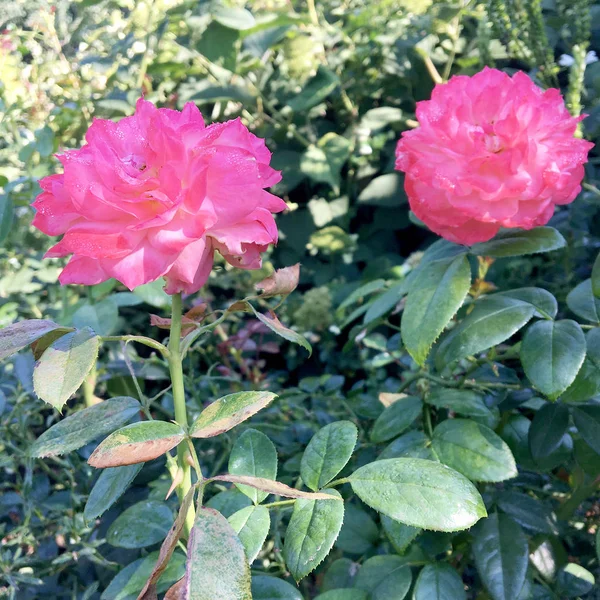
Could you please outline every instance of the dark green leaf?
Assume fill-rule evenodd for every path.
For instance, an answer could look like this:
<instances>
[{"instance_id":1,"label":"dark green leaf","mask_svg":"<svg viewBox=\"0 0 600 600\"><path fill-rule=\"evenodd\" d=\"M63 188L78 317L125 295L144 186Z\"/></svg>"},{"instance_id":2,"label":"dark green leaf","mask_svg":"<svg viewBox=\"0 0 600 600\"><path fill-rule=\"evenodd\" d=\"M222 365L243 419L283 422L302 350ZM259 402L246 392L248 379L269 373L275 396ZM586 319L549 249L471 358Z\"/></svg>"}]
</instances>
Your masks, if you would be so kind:
<instances>
[{"instance_id":1,"label":"dark green leaf","mask_svg":"<svg viewBox=\"0 0 600 600\"><path fill-rule=\"evenodd\" d=\"M342 588L340 589L330 590L315 597L314 600L369 600L369 595L365 591L351 588Z\"/></svg>"},{"instance_id":2,"label":"dark green leaf","mask_svg":"<svg viewBox=\"0 0 600 600\"><path fill-rule=\"evenodd\" d=\"M482 499L474 485L462 475L446 466L429 460L408 458L382 460L365 465L354 472L350 478L350 482L354 491L361 500L379 512L406 524L427 529L446 531L454 531L468 528L487 514Z\"/></svg>"},{"instance_id":3,"label":"dark green leaf","mask_svg":"<svg viewBox=\"0 0 600 600\"><path fill-rule=\"evenodd\" d=\"M556 298L549 292L545 289L533 287L526 287L497 293L496 296L505 296L531 304L536 308L536 316L543 318L550 319L555 318L558 311L558 306Z\"/></svg>"},{"instance_id":4,"label":"dark green leaf","mask_svg":"<svg viewBox=\"0 0 600 600\"><path fill-rule=\"evenodd\" d=\"M484 397L479 393L472 390L447 388L434 388L426 399L427 403L440 408L445 408L462 415L472 417L478 417L484 419L493 419L493 415L491 411L484 402Z\"/></svg>"},{"instance_id":5,"label":"dark green leaf","mask_svg":"<svg viewBox=\"0 0 600 600\"><path fill-rule=\"evenodd\" d=\"M429 439L420 431L412 430L408 432L392 441L381 453L378 457L378 460L384 459L408 457L409 458L422 458L434 460L433 452L431 451Z\"/></svg>"},{"instance_id":6,"label":"dark green leaf","mask_svg":"<svg viewBox=\"0 0 600 600\"><path fill-rule=\"evenodd\" d=\"M114 546L131 549L147 547L163 541L173 522L173 515L170 508L162 502L148 500L136 503L124 511L111 525L106 534L107 542Z\"/></svg>"},{"instance_id":7,"label":"dark green leaf","mask_svg":"<svg viewBox=\"0 0 600 600\"><path fill-rule=\"evenodd\" d=\"M530 496L526 494L514 491L503 491L497 499L497 503L498 507L520 525L530 531L537 533L544 533L556 536L557 532L556 520L551 511L546 505Z\"/></svg>"},{"instance_id":8,"label":"dark green leaf","mask_svg":"<svg viewBox=\"0 0 600 600\"><path fill-rule=\"evenodd\" d=\"M412 580L411 568L406 565L404 560L398 556L389 555L385 556L375 556L365 561L356 578L354 584L355 588L363 590L368 593L369 600L403 600L408 593Z\"/></svg>"},{"instance_id":9,"label":"dark green leaf","mask_svg":"<svg viewBox=\"0 0 600 600\"><path fill-rule=\"evenodd\" d=\"M71 330L63 327L49 320L27 320L12 324L0 330L0 359L4 359L31 344L45 335L55 330L62 330L66 333Z\"/></svg>"},{"instance_id":10,"label":"dark green leaf","mask_svg":"<svg viewBox=\"0 0 600 600\"><path fill-rule=\"evenodd\" d=\"M461 255L450 261L442 260L430 263L420 270L413 281L409 292L401 324L403 342L408 351L418 364L423 365L433 344L446 327L465 300L471 285L471 270L467 256Z\"/></svg>"},{"instance_id":11,"label":"dark green leaf","mask_svg":"<svg viewBox=\"0 0 600 600\"><path fill-rule=\"evenodd\" d=\"M332 91L338 86L339 80L335 73L323 66L319 66L317 73L313 78L309 80L300 93L287 103L293 111L301 113L318 104L327 98Z\"/></svg>"},{"instance_id":12,"label":"dark green leaf","mask_svg":"<svg viewBox=\"0 0 600 600\"><path fill-rule=\"evenodd\" d=\"M249 506L235 513L228 518L229 523L237 534L244 547L249 564L251 564L257 557L266 539L270 528L271 522L268 508L261 506Z\"/></svg>"},{"instance_id":13,"label":"dark green leaf","mask_svg":"<svg viewBox=\"0 0 600 600\"><path fill-rule=\"evenodd\" d=\"M179 425L173 423L161 421L144 421L127 426L116 431L104 440L94 451L88 460L89 464L97 468L115 467L145 462L157 458L175 447L183 440L185 433Z\"/></svg>"},{"instance_id":14,"label":"dark green leaf","mask_svg":"<svg viewBox=\"0 0 600 600\"><path fill-rule=\"evenodd\" d=\"M386 314L397 306L404 296L406 295L408 286L405 279L394 284L371 302L362 322L366 325L375 321Z\"/></svg>"},{"instance_id":15,"label":"dark green leaf","mask_svg":"<svg viewBox=\"0 0 600 600\"><path fill-rule=\"evenodd\" d=\"M410 526L396 521L385 515L381 515L381 522L385 533L390 542L398 554L402 555L413 540L420 534L421 530L420 528Z\"/></svg>"},{"instance_id":16,"label":"dark green leaf","mask_svg":"<svg viewBox=\"0 0 600 600\"><path fill-rule=\"evenodd\" d=\"M521 346L520 357L525 373L533 385L551 399L555 399L572 384L585 359L586 351L586 340L581 328L575 321L567 320L560 321L540 321L530 326L525 333Z\"/></svg>"},{"instance_id":17,"label":"dark green leaf","mask_svg":"<svg viewBox=\"0 0 600 600\"><path fill-rule=\"evenodd\" d=\"M471 479L477 481L499 482L516 476L517 472L515 461L509 448L503 440L489 428L474 421L463 419L449 419L441 423L435 428L432 440L433 448L440 461Z\"/></svg>"},{"instance_id":18,"label":"dark green leaf","mask_svg":"<svg viewBox=\"0 0 600 600\"><path fill-rule=\"evenodd\" d=\"M296 581L305 577L319 565L329 553L341 529L344 517L344 502L334 502L323 500L306 500L298 499L295 504L293 513L286 531L284 543L283 554L287 567ZM328 493L341 498L340 494L335 490L327 490Z\"/></svg>"},{"instance_id":19,"label":"dark green leaf","mask_svg":"<svg viewBox=\"0 0 600 600\"><path fill-rule=\"evenodd\" d=\"M595 578L593 574L582 566L575 563L569 563L559 571L556 582L558 590L562 598L573 598L586 595L595 587Z\"/></svg>"},{"instance_id":20,"label":"dark green leaf","mask_svg":"<svg viewBox=\"0 0 600 600\"><path fill-rule=\"evenodd\" d=\"M187 600L252 600L250 581L250 571L243 547L234 530L225 518L215 510L203 507L198 512L188 543L188 556L186 574L185 596Z\"/></svg>"},{"instance_id":21,"label":"dark green leaf","mask_svg":"<svg viewBox=\"0 0 600 600\"><path fill-rule=\"evenodd\" d=\"M253 600L304 600L300 592L293 586L285 581L275 577L260 575L252 576L251 588Z\"/></svg>"},{"instance_id":22,"label":"dark green leaf","mask_svg":"<svg viewBox=\"0 0 600 600\"><path fill-rule=\"evenodd\" d=\"M582 437L590 447L600 454L600 405L588 405L590 406L572 407L572 414L574 423Z\"/></svg>"},{"instance_id":23,"label":"dark green leaf","mask_svg":"<svg viewBox=\"0 0 600 600\"><path fill-rule=\"evenodd\" d=\"M326 134L320 139L316 145L312 145L308 147L302 156L300 163L300 170L309 178L318 183L326 183L330 185L336 193L339 193L341 181L340 173L343 166L349 157L351 150L351 142L345 138L337 134L331 132Z\"/></svg>"},{"instance_id":24,"label":"dark green leaf","mask_svg":"<svg viewBox=\"0 0 600 600\"><path fill-rule=\"evenodd\" d=\"M349 421L338 421L325 426L316 433L309 443L302 457L300 472L306 486L315 491L325 486L340 472L347 463L351 456L357 441L358 431L355 425Z\"/></svg>"},{"instance_id":25,"label":"dark green leaf","mask_svg":"<svg viewBox=\"0 0 600 600\"><path fill-rule=\"evenodd\" d=\"M73 325L77 328L89 327L96 333L101 336L107 336L114 332L118 323L118 307L111 297L94 304L86 304L80 307L74 314L72 320Z\"/></svg>"},{"instance_id":26,"label":"dark green leaf","mask_svg":"<svg viewBox=\"0 0 600 600\"><path fill-rule=\"evenodd\" d=\"M125 397L117 397L78 411L72 414L50 428L39 437L30 448L30 455L36 457L57 456L80 448L98 438L107 435L131 420L141 409L139 402L133 398Z\"/></svg>"},{"instance_id":27,"label":"dark green leaf","mask_svg":"<svg viewBox=\"0 0 600 600\"><path fill-rule=\"evenodd\" d=\"M396 437L405 431L421 413L422 409L422 402L420 398L415 396L407 396L394 402L382 412L375 422L370 436L371 440L376 443L380 443Z\"/></svg>"},{"instance_id":28,"label":"dark green leaf","mask_svg":"<svg viewBox=\"0 0 600 600\"><path fill-rule=\"evenodd\" d=\"M499 513L494 513L481 522L474 531L473 553L479 574L493 600L515 600L519 595L524 584L528 563L528 546L527 539L520 526L507 516Z\"/></svg>"},{"instance_id":29,"label":"dark green leaf","mask_svg":"<svg viewBox=\"0 0 600 600\"><path fill-rule=\"evenodd\" d=\"M13 227L14 213L14 204L11 196L7 194L0 194L0 243L2 243L7 237Z\"/></svg>"},{"instance_id":30,"label":"dark green leaf","mask_svg":"<svg viewBox=\"0 0 600 600\"><path fill-rule=\"evenodd\" d=\"M310 356L312 353L312 347L305 337L295 331L284 326L272 311L269 316L259 312L250 304L249 304L256 317L264 324L276 334L285 339L301 346L307 350Z\"/></svg>"},{"instance_id":31,"label":"dark green leaf","mask_svg":"<svg viewBox=\"0 0 600 600\"><path fill-rule=\"evenodd\" d=\"M480 256L488 256L497 258L504 257L517 256L551 251L564 247L566 242L562 235L556 230L550 227L539 227L531 230L513 230L515 229L504 230L497 234L493 239L488 242L476 244L471 247L471 253Z\"/></svg>"},{"instance_id":32,"label":"dark green leaf","mask_svg":"<svg viewBox=\"0 0 600 600\"><path fill-rule=\"evenodd\" d=\"M579 402L591 399L600 393L600 328L596 328L589 331L586 335L586 339L587 351L585 360L574 382L561 396L561 402Z\"/></svg>"},{"instance_id":33,"label":"dark green leaf","mask_svg":"<svg viewBox=\"0 0 600 600\"><path fill-rule=\"evenodd\" d=\"M446 563L437 563L424 566L417 579L413 595L413 600L466 600L466 595L463 582L456 570Z\"/></svg>"},{"instance_id":34,"label":"dark green leaf","mask_svg":"<svg viewBox=\"0 0 600 600\"><path fill-rule=\"evenodd\" d=\"M581 318L596 323L600 323L600 298L593 294L591 279L587 279L578 285L567 295L566 302L571 311Z\"/></svg>"},{"instance_id":35,"label":"dark green leaf","mask_svg":"<svg viewBox=\"0 0 600 600\"><path fill-rule=\"evenodd\" d=\"M338 538L335 543L336 547L350 554L357 555L361 555L371 550L378 541L379 537L379 531L377 525L365 511L353 504L347 504L345 508L344 522Z\"/></svg>"},{"instance_id":36,"label":"dark green leaf","mask_svg":"<svg viewBox=\"0 0 600 600\"><path fill-rule=\"evenodd\" d=\"M535 308L530 304L504 296L494 295L477 302L472 312L455 328L451 331L441 343L436 353L436 364L440 367L451 362L479 353L503 342L512 336L528 322L535 312Z\"/></svg>"},{"instance_id":37,"label":"dark green leaf","mask_svg":"<svg viewBox=\"0 0 600 600\"><path fill-rule=\"evenodd\" d=\"M340 588L350 588L353 584L356 575L359 569L359 565L349 558L340 558L331 563L323 578L321 588L324 591Z\"/></svg>"},{"instance_id":38,"label":"dark green leaf","mask_svg":"<svg viewBox=\"0 0 600 600\"><path fill-rule=\"evenodd\" d=\"M205 409L192 425L190 429L190 436L200 438L206 438L215 436L230 430L238 424L246 420L271 403L277 396L271 392L247 391L227 395L217 400Z\"/></svg>"},{"instance_id":39,"label":"dark green leaf","mask_svg":"<svg viewBox=\"0 0 600 600\"><path fill-rule=\"evenodd\" d=\"M88 327L74 332L68 333L58 339L49 346L36 364L33 377L34 388L37 395L57 409L60 410L69 398L77 391L96 362L100 343L98 336Z\"/></svg>"},{"instance_id":40,"label":"dark green leaf","mask_svg":"<svg viewBox=\"0 0 600 600\"><path fill-rule=\"evenodd\" d=\"M599 253L594 263L592 270L592 274L591 278L592 284L592 291L595 297L600 298L600 253Z\"/></svg>"},{"instance_id":41,"label":"dark green leaf","mask_svg":"<svg viewBox=\"0 0 600 600\"><path fill-rule=\"evenodd\" d=\"M565 433L567 432L569 424L569 409L563 404L546 404L537 412L530 426L528 438L531 452L534 459L546 457L558 448Z\"/></svg>"},{"instance_id":42,"label":"dark green leaf","mask_svg":"<svg viewBox=\"0 0 600 600\"><path fill-rule=\"evenodd\" d=\"M100 516L117 501L132 482L142 468L144 463L111 468L103 470L91 491L84 509L84 517L88 522Z\"/></svg>"},{"instance_id":43,"label":"dark green leaf","mask_svg":"<svg viewBox=\"0 0 600 600\"><path fill-rule=\"evenodd\" d=\"M277 453L273 442L264 434L256 430L248 429L238 438L232 449L229 460L229 472L238 475L247 475L274 480L277 475ZM243 485L237 485L238 489L252 500L255 504L261 502L267 497L268 493Z\"/></svg>"}]
</instances>

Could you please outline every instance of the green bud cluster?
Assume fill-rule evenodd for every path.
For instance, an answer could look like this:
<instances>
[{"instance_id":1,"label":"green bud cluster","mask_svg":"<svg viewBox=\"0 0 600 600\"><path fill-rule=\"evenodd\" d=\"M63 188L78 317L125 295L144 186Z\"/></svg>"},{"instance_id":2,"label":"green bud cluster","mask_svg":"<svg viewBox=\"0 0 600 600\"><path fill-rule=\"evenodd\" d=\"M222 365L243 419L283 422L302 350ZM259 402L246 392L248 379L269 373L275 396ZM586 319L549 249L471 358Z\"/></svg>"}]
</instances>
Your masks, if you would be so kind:
<instances>
[{"instance_id":1,"label":"green bud cluster","mask_svg":"<svg viewBox=\"0 0 600 600\"><path fill-rule=\"evenodd\" d=\"M303 295L303 302L299 309L295 311L293 318L296 325L303 331L309 331L318 332L326 330L332 323L332 299L330 291L326 286L310 289Z\"/></svg>"}]
</instances>

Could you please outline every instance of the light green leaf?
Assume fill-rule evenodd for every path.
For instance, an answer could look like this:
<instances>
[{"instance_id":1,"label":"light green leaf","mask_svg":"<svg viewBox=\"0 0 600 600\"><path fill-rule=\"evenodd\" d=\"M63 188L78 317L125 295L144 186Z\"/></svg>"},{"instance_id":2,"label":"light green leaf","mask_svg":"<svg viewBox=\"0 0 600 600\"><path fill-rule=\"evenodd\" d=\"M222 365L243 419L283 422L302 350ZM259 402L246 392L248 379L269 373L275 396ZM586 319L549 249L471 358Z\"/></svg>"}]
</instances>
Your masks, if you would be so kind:
<instances>
[{"instance_id":1,"label":"light green leaf","mask_svg":"<svg viewBox=\"0 0 600 600\"><path fill-rule=\"evenodd\" d=\"M586 353L586 340L580 326L575 321L567 320L560 321L540 321L530 326L525 333L521 346L520 357L525 373L533 385L551 399L555 399L573 383L583 363Z\"/></svg>"},{"instance_id":2,"label":"light green leaf","mask_svg":"<svg viewBox=\"0 0 600 600\"><path fill-rule=\"evenodd\" d=\"M118 323L118 308L113 299L109 297L95 304L86 304L82 306L73 314L72 321L73 325L77 328L89 327L97 334L101 336L108 336L114 332Z\"/></svg>"},{"instance_id":3,"label":"light green leaf","mask_svg":"<svg viewBox=\"0 0 600 600\"><path fill-rule=\"evenodd\" d=\"M229 523L237 534L244 547L249 564L252 564L258 555L264 543L269 532L271 522L268 508L261 506L249 506L235 513L228 518Z\"/></svg>"},{"instance_id":4,"label":"light green leaf","mask_svg":"<svg viewBox=\"0 0 600 600\"><path fill-rule=\"evenodd\" d=\"M178 424L162 421L143 421L119 429L106 438L94 451L88 460L88 464L97 468L115 467L134 464L155 459L177 446L185 436L183 429Z\"/></svg>"},{"instance_id":5,"label":"light green leaf","mask_svg":"<svg viewBox=\"0 0 600 600\"><path fill-rule=\"evenodd\" d=\"M287 566L295 580L298 581L306 576L318 566L329 553L341 529L344 517L344 502L333 502L325 500L304 500L300 499L295 502L293 513L286 531L284 543L283 554ZM327 492L341 499L340 493L335 490L327 490Z\"/></svg>"},{"instance_id":6,"label":"light green leaf","mask_svg":"<svg viewBox=\"0 0 600 600\"><path fill-rule=\"evenodd\" d=\"M190 427L190 436L198 438L207 438L216 436L229 430L252 416L270 404L277 396L270 392L248 391L230 394L217 400L207 407Z\"/></svg>"},{"instance_id":7,"label":"light green leaf","mask_svg":"<svg viewBox=\"0 0 600 600\"><path fill-rule=\"evenodd\" d=\"M600 393L600 328L596 328L589 331L586 335L586 339L587 351L585 360L574 381L571 385L561 396L561 402L579 402L591 399Z\"/></svg>"},{"instance_id":8,"label":"light green leaf","mask_svg":"<svg viewBox=\"0 0 600 600\"><path fill-rule=\"evenodd\" d=\"M366 465L354 472L350 478L350 482L354 491L361 500L376 510L396 520L412 526L442 531L455 531L468 528L487 514L482 499L474 485L462 475L446 466L429 460L410 458L380 460Z\"/></svg>"},{"instance_id":9,"label":"light green leaf","mask_svg":"<svg viewBox=\"0 0 600 600\"><path fill-rule=\"evenodd\" d=\"M128 397L117 397L78 411L72 414L45 431L34 443L30 449L30 455L36 457L57 456L80 448L96 439L104 436L127 423L141 410L141 406L136 399Z\"/></svg>"},{"instance_id":10,"label":"light green leaf","mask_svg":"<svg viewBox=\"0 0 600 600\"><path fill-rule=\"evenodd\" d=\"M433 448L440 461L474 481L500 482L518 475L514 458L507 444L489 428L474 421L465 419L449 419L439 424L435 429L432 440Z\"/></svg>"},{"instance_id":11,"label":"light green leaf","mask_svg":"<svg viewBox=\"0 0 600 600\"><path fill-rule=\"evenodd\" d=\"M288 106L295 112L301 113L318 104L327 98L339 84L339 79L329 68L320 65L315 76L307 82L302 91L288 102Z\"/></svg>"},{"instance_id":12,"label":"light green leaf","mask_svg":"<svg viewBox=\"0 0 600 600\"><path fill-rule=\"evenodd\" d=\"M498 293L494 296L505 296L531 304L536 308L536 316L543 318L550 319L555 318L558 311L558 304L556 298L549 292L543 288L529 287L525 287Z\"/></svg>"},{"instance_id":13,"label":"light green leaf","mask_svg":"<svg viewBox=\"0 0 600 600\"><path fill-rule=\"evenodd\" d=\"M326 183L330 185L336 193L339 193L341 181L340 173L351 152L351 142L345 138L335 133L331 132L326 134L320 139L316 145L312 145L308 147L302 156L300 163L300 170L311 179L318 183Z\"/></svg>"},{"instance_id":14,"label":"light green leaf","mask_svg":"<svg viewBox=\"0 0 600 600\"><path fill-rule=\"evenodd\" d=\"M411 543L422 531L420 528L410 526L396 521L385 515L381 515L381 524L386 535L393 547L399 555L402 555Z\"/></svg>"},{"instance_id":15,"label":"light green leaf","mask_svg":"<svg viewBox=\"0 0 600 600\"><path fill-rule=\"evenodd\" d=\"M472 312L456 327L446 336L439 346L435 356L436 364L440 368L449 363L482 352L507 340L526 324L534 316L535 308L530 304L504 296L493 295L476 303Z\"/></svg>"},{"instance_id":16,"label":"light green leaf","mask_svg":"<svg viewBox=\"0 0 600 600\"><path fill-rule=\"evenodd\" d=\"M502 514L494 513L481 522L474 531L473 553L478 572L493 600L515 600L519 595L524 583L528 564L528 546L527 539L520 526L507 516Z\"/></svg>"},{"instance_id":17,"label":"light green leaf","mask_svg":"<svg viewBox=\"0 0 600 600\"><path fill-rule=\"evenodd\" d=\"M571 311L581 318L596 323L600 323L600 298L594 295L592 287L592 279L587 279L578 285L567 295L566 302Z\"/></svg>"},{"instance_id":18,"label":"light green leaf","mask_svg":"<svg viewBox=\"0 0 600 600\"><path fill-rule=\"evenodd\" d=\"M246 475L274 480L277 475L277 453L273 442L262 432L252 429L248 429L237 439L232 449L229 460L229 472L236 475ZM252 487L237 484L236 487L256 504L262 502L269 494Z\"/></svg>"},{"instance_id":19,"label":"light green leaf","mask_svg":"<svg viewBox=\"0 0 600 600\"><path fill-rule=\"evenodd\" d=\"M88 522L100 516L118 500L129 486L143 467L143 463L138 464L104 469L91 491L84 509L84 517Z\"/></svg>"},{"instance_id":20,"label":"light green leaf","mask_svg":"<svg viewBox=\"0 0 600 600\"><path fill-rule=\"evenodd\" d=\"M472 254L497 258L524 255L552 251L564 247L566 242L562 235L552 227L539 227L531 230L504 230L499 233L490 241L473 245L470 250Z\"/></svg>"},{"instance_id":21,"label":"light green leaf","mask_svg":"<svg viewBox=\"0 0 600 600\"><path fill-rule=\"evenodd\" d=\"M33 378L34 390L39 397L60 411L69 398L77 391L96 362L100 343L98 336L89 327L75 332L68 333L53 342L45 351L35 366Z\"/></svg>"},{"instance_id":22,"label":"light green leaf","mask_svg":"<svg viewBox=\"0 0 600 600\"><path fill-rule=\"evenodd\" d=\"M252 600L249 565L242 545L233 528L223 516L213 509L202 507L198 512L188 543L188 558L186 571L185 599L190 600Z\"/></svg>"},{"instance_id":23,"label":"light green leaf","mask_svg":"<svg viewBox=\"0 0 600 600\"><path fill-rule=\"evenodd\" d=\"M365 591L351 588L339 588L341 589L330 590L316 596L313 600L369 600L369 595Z\"/></svg>"},{"instance_id":24,"label":"light green leaf","mask_svg":"<svg viewBox=\"0 0 600 600\"><path fill-rule=\"evenodd\" d=\"M569 426L569 411L565 404L546 404L537 412L530 426L528 436L530 450L534 459L544 458L548 456L559 447L564 435L567 431Z\"/></svg>"},{"instance_id":25,"label":"light green leaf","mask_svg":"<svg viewBox=\"0 0 600 600\"><path fill-rule=\"evenodd\" d=\"M364 316L363 321L364 325L370 324L386 314L396 307L407 293L408 287L406 281L402 280L394 284L371 302Z\"/></svg>"},{"instance_id":26,"label":"light green leaf","mask_svg":"<svg viewBox=\"0 0 600 600\"><path fill-rule=\"evenodd\" d=\"M407 202L407 198L404 189L404 179L400 173L388 173L379 176L371 180L359 195L357 199L358 203L363 205L392 208L401 206Z\"/></svg>"},{"instance_id":27,"label":"light green leaf","mask_svg":"<svg viewBox=\"0 0 600 600\"><path fill-rule=\"evenodd\" d=\"M170 297L164 290L165 282L162 278L153 282L139 286L133 290L133 293L140 298L146 303L157 308L165 308L169 306L171 301Z\"/></svg>"},{"instance_id":28,"label":"light green leaf","mask_svg":"<svg viewBox=\"0 0 600 600\"><path fill-rule=\"evenodd\" d=\"M382 412L376 420L373 426L370 436L372 442L379 443L395 438L409 428L414 421L421 413L423 404L420 398L415 396L406 396L395 401Z\"/></svg>"},{"instance_id":29,"label":"light green leaf","mask_svg":"<svg viewBox=\"0 0 600 600\"><path fill-rule=\"evenodd\" d=\"M300 473L306 486L315 491L327 485L343 468L347 463L351 456L357 441L358 433L357 427L351 421L339 421L330 424L317 431L307 446L301 461Z\"/></svg>"},{"instance_id":30,"label":"light green leaf","mask_svg":"<svg viewBox=\"0 0 600 600\"><path fill-rule=\"evenodd\" d=\"M301 346L307 350L310 356L312 353L312 347L305 337L293 330L284 326L277 317L273 311L269 315L263 314L258 311L250 304L249 305L256 317L260 321L275 333L285 339Z\"/></svg>"},{"instance_id":31,"label":"light green leaf","mask_svg":"<svg viewBox=\"0 0 600 600\"><path fill-rule=\"evenodd\" d=\"M467 256L461 255L450 261L446 260L435 261L428 264L416 275L409 292L401 324L402 340L407 350L418 364L423 365L433 344L446 327L465 300L471 285L471 270Z\"/></svg>"},{"instance_id":32,"label":"light green leaf","mask_svg":"<svg viewBox=\"0 0 600 600\"><path fill-rule=\"evenodd\" d=\"M413 594L413 600L466 600L466 595L461 577L454 568L445 563L436 563L434 564L426 565L421 571L417 579Z\"/></svg>"},{"instance_id":33,"label":"light green leaf","mask_svg":"<svg viewBox=\"0 0 600 600\"><path fill-rule=\"evenodd\" d=\"M170 508L162 502L147 500L135 504L121 513L108 529L106 536L108 543L114 546L131 549L148 547L162 541L169 531L174 519Z\"/></svg>"},{"instance_id":34,"label":"light green leaf","mask_svg":"<svg viewBox=\"0 0 600 600\"><path fill-rule=\"evenodd\" d=\"M7 194L0 194L0 244L6 239L13 227L14 213L14 203L11 196Z\"/></svg>"},{"instance_id":35,"label":"light green leaf","mask_svg":"<svg viewBox=\"0 0 600 600\"><path fill-rule=\"evenodd\" d=\"M213 18L222 25L229 28L241 31L253 28L257 24L252 14L247 9L227 6L216 2L211 11Z\"/></svg>"},{"instance_id":36,"label":"light green leaf","mask_svg":"<svg viewBox=\"0 0 600 600\"><path fill-rule=\"evenodd\" d=\"M401 557L392 555L378 556L367 559L361 568L355 580L354 587L368 593L369 600L403 600L408 593L412 580L412 576L410 568Z\"/></svg>"}]
</instances>

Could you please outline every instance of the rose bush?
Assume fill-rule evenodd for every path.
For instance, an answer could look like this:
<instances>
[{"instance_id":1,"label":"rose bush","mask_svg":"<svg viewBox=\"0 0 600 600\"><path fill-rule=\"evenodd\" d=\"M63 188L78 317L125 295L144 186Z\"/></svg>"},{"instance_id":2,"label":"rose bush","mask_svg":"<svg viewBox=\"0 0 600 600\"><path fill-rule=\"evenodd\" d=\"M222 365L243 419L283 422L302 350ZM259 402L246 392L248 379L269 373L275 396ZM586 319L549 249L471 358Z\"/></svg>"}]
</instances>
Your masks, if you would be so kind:
<instances>
[{"instance_id":1,"label":"rose bush","mask_svg":"<svg viewBox=\"0 0 600 600\"><path fill-rule=\"evenodd\" d=\"M162 277L167 279L167 293L196 292L204 285L212 268L214 251L218 251L234 266L255 270L261 266L260 254L277 241L277 232L272 214L286 209L285 202L264 190L280 181L280 173L268 166L271 155L263 141L255 136L238 120L206 126L198 108L190 102L180 111L158 108L141 98L137 103L135 114L116 123L96 118L86 135L86 143L80 150L66 150L58 156L64 168L64 174L48 176L40 181L43 192L36 200L34 225L48 235L65 235L48 253L47 257L73 256L59 277L61 282L94 285L113 277L131 289Z\"/></svg>"},{"instance_id":2,"label":"rose bush","mask_svg":"<svg viewBox=\"0 0 600 600\"><path fill-rule=\"evenodd\" d=\"M436 233L453 242L469 245L491 239L501 227L530 229L548 223L557 206L571 203L580 192L587 154L593 143L575 137L578 122L584 117L571 117L558 89L541 90L525 73L518 72L512 77L498 70L486 68L473 76L455 76L448 83L436 85L430 100L417 103L416 114L420 127L404 132L396 150L396 169L406 172L405 187L413 212Z\"/></svg>"}]
</instances>

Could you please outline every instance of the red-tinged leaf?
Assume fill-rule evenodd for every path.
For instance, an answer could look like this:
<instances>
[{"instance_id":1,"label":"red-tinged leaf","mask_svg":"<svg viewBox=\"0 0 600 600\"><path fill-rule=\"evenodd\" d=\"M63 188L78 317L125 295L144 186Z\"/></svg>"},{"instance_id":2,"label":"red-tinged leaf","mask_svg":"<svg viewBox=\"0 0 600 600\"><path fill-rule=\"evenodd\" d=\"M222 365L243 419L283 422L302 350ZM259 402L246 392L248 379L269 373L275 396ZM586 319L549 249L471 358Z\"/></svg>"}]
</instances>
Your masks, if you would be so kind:
<instances>
[{"instance_id":1,"label":"red-tinged leaf","mask_svg":"<svg viewBox=\"0 0 600 600\"><path fill-rule=\"evenodd\" d=\"M185 523L186 517L193 501L194 496L196 489L195 485L187 493L182 503L177 517L165 539L161 546L158 559L146 583L140 593L137 600L155 600L157 597L157 584L162 574L167 567L178 542ZM172 589L179 584L181 580L170 589Z\"/></svg>"},{"instance_id":2,"label":"red-tinged leaf","mask_svg":"<svg viewBox=\"0 0 600 600\"><path fill-rule=\"evenodd\" d=\"M74 330L71 328L65 328L49 320L28 320L12 324L0 330L0 360L5 358L19 351L54 330L62 330L66 333Z\"/></svg>"},{"instance_id":3,"label":"red-tinged leaf","mask_svg":"<svg viewBox=\"0 0 600 600\"><path fill-rule=\"evenodd\" d=\"M243 546L234 530L225 517L216 510L204 507L199 510L188 543L188 556L185 579L185 600L251 600L250 571Z\"/></svg>"},{"instance_id":4,"label":"red-tinged leaf","mask_svg":"<svg viewBox=\"0 0 600 600\"><path fill-rule=\"evenodd\" d=\"M186 600L185 596L186 588L186 581L184 576L170 588L166 593L163 600ZM148 600L155 600L155 596L151 598L148 598Z\"/></svg>"},{"instance_id":5,"label":"red-tinged leaf","mask_svg":"<svg viewBox=\"0 0 600 600\"><path fill-rule=\"evenodd\" d=\"M190 436L198 438L206 438L213 437L229 430L252 416L272 402L276 395L270 392L262 391L247 391L228 395L217 400L205 409L190 428Z\"/></svg>"},{"instance_id":6,"label":"red-tinged leaf","mask_svg":"<svg viewBox=\"0 0 600 600\"><path fill-rule=\"evenodd\" d=\"M271 310L269 315L262 314L256 310L253 306L249 304L256 317L264 324L275 333L287 340L300 345L307 350L310 356L312 353L312 347L305 337L297 332L284 326L277 317Z\"/></svg>"},{"instance_id":7,"label":"red-tinged leaf","mask_svg":"<svg viewBox=\"0 0 600 600\"><path fill-rule=\"evenodd\" d=\"M145 421L127 426L115 432L106 438L94 451L88 460L88 464L97 468L104 468L135 464L155 459L177 446L185 436L183 429L177 424L160 421Z\"/></svg>"},{"instance_id":8,"label":"red-tinged leaf","mask_svg":"<svg viewBox=\"0 0 600 600\"><path fill-rule=\"evenodd\" d=\"M246 485L276 495L292 498L303 498L313 500L339 500L336 497L329 494L318 492L308 492L295 489L276 481L257 477L226 474L228 475L216 476L209 481L223 481L238 484Z\"/></svg>"},{"instance_id":9,"label":"red-tinged leaf","mask_svg":"<svg viewBox=\"0 0 600 600\"><path fill-rule=\"evenodd\" d=\"M255 286L257 290L262 290L260 297L267 298L280 295L285 297L295 290L299 282L300 270L300 262L295 265L276 270L273 274L256 284Z\"/></svg>"}]
</instances>

